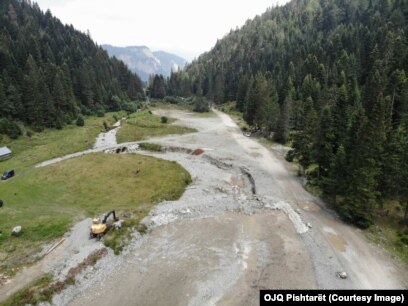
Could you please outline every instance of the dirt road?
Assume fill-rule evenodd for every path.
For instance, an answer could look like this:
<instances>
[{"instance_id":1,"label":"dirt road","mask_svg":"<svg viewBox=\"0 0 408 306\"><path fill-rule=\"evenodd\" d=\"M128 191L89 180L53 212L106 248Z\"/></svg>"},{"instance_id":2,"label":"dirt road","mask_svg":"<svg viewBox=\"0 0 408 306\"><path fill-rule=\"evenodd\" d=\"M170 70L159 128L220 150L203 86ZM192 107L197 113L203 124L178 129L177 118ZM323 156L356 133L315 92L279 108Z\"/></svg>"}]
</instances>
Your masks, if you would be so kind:
<instances>
[{"instance_id":1,"label":"dirt road","mask_svg":"<svg viewBox=\"0 0 408 306\"><path fill-rule=\"evenodd\" d=\"M107 148L117 145L116 136L116 135L118 131L121 126L121 121L119 120L114 124L112 129L104 133L102 133L98 136L94 145L94 149Z\"/></svg>"},{"instance_id":2,"label":"dirt road","mask_svg":"<svg viewBox=\"0 0 408 306\"><path fill-rule=\"evenodd\" d=\"M89 224L91 223L91 219L85 219L84 221L78 222L64 238L60 240L61 244L52 244L45 246L42 252L38 256L43 258L31 266L26 267L4 285L0 287L0 303L19 290L25 287L31 282L39 278L48 273L54 274L56 278L62 280L66 275L71 267L75 267L85 259L90 253L105 247L100 241L93 241L89 240ZM58 246L54 250L52 246ZM53 250L48 255L48 253L48 251Z\"/></svg>"},{"instance_id":3,"label":"dirt road","mask_svg":"<svg viewBox=\"0 0 408 306\"><path fill-rule=\"evenodd\" d=\"M333 213L327 210L322 202L304 190L299 180L288 169L286 162L253 139L243 136L235 124L227 115L217 112L214 117L203 118L182 111L160 111L159 114L179 119L175 124L181 124L198 129L198 133L153 139L155 143L173 147L169 152L156 154L144 153L165 159L177 161L192 174L193 182L179 201L161 203L144 221L152 231L143 237L137 236L121 256L107 255L93 268L82 275L75 286L71 286L52 301L57 305L258 305L260 288L354 288L361 289L384 288L407 288L407 270L392 260L386 252L368 242L360 231L339 221ZM200 148L206 152L202 155L196 156L185 153L181 148L194 150ZM335 273L344 271L349 275L347 279L339 279Z\"/></svg>"}]
</instances>

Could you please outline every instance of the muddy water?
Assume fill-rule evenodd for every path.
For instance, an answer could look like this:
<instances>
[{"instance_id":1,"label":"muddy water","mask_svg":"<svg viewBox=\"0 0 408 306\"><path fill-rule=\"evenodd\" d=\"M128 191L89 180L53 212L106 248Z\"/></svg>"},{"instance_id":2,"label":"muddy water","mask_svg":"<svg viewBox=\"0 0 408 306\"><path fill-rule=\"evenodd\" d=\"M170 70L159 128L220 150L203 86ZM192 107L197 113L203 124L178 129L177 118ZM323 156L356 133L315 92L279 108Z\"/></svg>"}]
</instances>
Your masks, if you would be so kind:
<instances>
[{"instance_id":1,"label":"muddy water","mask_svg":"<svg viewBox=\"0 0 408 306\"><path fill-rule=\"evenodd\" d=\"M347 244L345 240L338 235L332 233L328 233L328 238L332 246L337 250L341 252L345 252L346 250L346 246Z\"/></svg>"}]
</instances>

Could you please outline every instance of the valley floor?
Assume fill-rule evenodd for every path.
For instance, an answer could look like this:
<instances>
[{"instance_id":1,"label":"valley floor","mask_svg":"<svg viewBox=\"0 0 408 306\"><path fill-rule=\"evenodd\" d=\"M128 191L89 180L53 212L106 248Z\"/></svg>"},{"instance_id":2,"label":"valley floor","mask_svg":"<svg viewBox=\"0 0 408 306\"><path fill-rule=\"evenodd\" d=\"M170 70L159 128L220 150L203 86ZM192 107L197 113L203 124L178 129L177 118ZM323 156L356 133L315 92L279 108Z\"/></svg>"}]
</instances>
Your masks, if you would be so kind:
<instances>
[{"instance_id":1,"label":"valley floor","mask_svg":"<svg viewBox=\"0 0 408 306\"><path fill-rule=\"evenodd\" d=\"M388 253L366 240L360 230L345 224L319 199L305 191L300 181L289 169L289 164L275 152L270 151L254 139L243 136L236 124L226 114L215 111L215 116L199 117L191 113L175 110L157 110L155 114L179 119L174 123L197 129L197 133L156 138L149 140L168 148L166 152L159 153L145 152L140 153L177 162L190 172L193 182L179 200L164 202L156 206L143 221L150 230L145 236L136 235L121 255L116 256L111 252L77 278L76 284L69 287L53 299L54 305L259 305L259 289L301 288L342 289L395 289L408 287L408 275L406 267L392 259ZM348 278L343 280L337 276L337 272L347 272ZM200 148L205 153L195 155L190 153Z\"/></svg>"},{"instance_id":2,"label":"valley floor","mask_svg":"<svg viewBox=\"0 0 408 306\"><path fill-rule=\"evenodd\" d=\"M158 205L144 221L152 229L148 235L134 240L122 256L106 256L99 262L96 270L89 271L74 285L53 300L60 305L241 305L259 305L259 290L265 288L331 288L342 289L407 288L407 270L391 258L388 253L367 241L359 230L343 223L321 201L304 190L300 181L287 168L286 162L254 140L243 135L233 121L225 114L218 112L213 117L199 118L187 112L167 110L156 113L179 119L176 123L198 129L198 133L153 139L152 142L174 148L166 153L151 154L160 158L177 161L190 172L193 178L193 183L179 200ZM199 148L205 150L203 155L196 156L186 153ZM348 275L348 279L340 279L336 273L345 271Z\"/></svg>"}]
</instances>

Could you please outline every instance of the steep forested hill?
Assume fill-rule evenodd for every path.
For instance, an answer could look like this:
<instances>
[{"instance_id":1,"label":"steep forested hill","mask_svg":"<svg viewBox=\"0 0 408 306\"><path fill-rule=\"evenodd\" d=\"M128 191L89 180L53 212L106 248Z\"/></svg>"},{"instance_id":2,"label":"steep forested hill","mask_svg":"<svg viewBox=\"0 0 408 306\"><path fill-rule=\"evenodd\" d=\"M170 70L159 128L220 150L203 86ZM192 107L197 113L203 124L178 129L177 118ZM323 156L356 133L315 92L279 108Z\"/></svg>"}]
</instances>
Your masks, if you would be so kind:
<instances>
[{"instance_id":1,"label":"steep forested hill","mask_svg":"<svg viewBox=\"0 0 408 306\"><path fill-rule=\"evenodd\" d=\"M0 134L5 133L15 137L18 132L13 122L20 121L40 130L45 127L60 127L76 118L81 113L85 114L99 110L120 108L120 101L132 100L143 97L142 83L138 77L130 72L122 62L114 59L110 59L107 53L95 44L89 36L77 31L71 26L65 26L48 11L44 14L37 4L24 0L1 0L0 8Z\"/></svg>"},{"instance_id":2,"label":"steep forested hill","mask_svg":"<svg viewBox=\"0 0 408 306\"><path fill-rule=\"evenodd\" d=\"M325 195L338 209L344 218L364 227L371 224L374 209L381 208L385 200L396 199L402 204L408 217L408 144L408 0L294 0L283 7L270 9L262 15L248 21L241 29L232 31L217 43L213 49L200 57L183 71L172 75L167 84L167 94L186 96L193 94L203 95L219 104L233 99L249 124L264 130L273 131L276 141L286 142L290 134L294 149L287 158L296 158Z\"/></svg>"}]
</instances>

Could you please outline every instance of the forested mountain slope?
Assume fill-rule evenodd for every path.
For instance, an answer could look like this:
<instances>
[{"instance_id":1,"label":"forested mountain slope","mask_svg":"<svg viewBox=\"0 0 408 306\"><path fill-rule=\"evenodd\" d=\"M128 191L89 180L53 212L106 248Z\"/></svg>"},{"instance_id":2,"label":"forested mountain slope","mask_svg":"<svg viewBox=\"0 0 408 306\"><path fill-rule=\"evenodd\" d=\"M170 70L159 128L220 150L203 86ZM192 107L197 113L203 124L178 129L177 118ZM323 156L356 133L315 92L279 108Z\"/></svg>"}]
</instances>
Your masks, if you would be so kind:
<instances>
[{"instance_id":1,"label":"forested mountain slope","mask_svg":"<svg viewBox=\"0 0 408 306\"><path fill-rule=\"evenodd\" d=\"M26 0L1 0L0 8L0 134L4 133L14 137L20 132L12 122L19 121L29 125L38 130L48 127L60 127L76 118L81 113L85 114L99 110L115 110L119 108L121 101L132 100L143 97L142 81L128 70L124 63L114 59L110 59L107 53L95 44L90 37L76 30L71 26L64 25L48 11L44 14L36 3Z\"/></svg>"},{"instance_id":2,"label":"forested mountain slope","mask_svg":"<svg viewBox=\"0 0 408 306\"><path fill-rule=\"evenodd\" d=\"M386 200L393 199L398 200L405 210L405 219L408 215L408 51L407 45L408 25L408 0L293 0L285 6L271 9L249 21L240 29L232 31L217 43L211 51L201 56L181 72L172 74L167 83L167 94L182 96L203 95L217 103L233 100L237 101L237 108L242 111L247 122L264 130L273 131L276 141L286 142L290 134L294 149L287 158L296 158L323 192L326 199L333 203L344 218L363 227L371 225L374 210L381 207Z\"/></svg>"}]
</instances>

